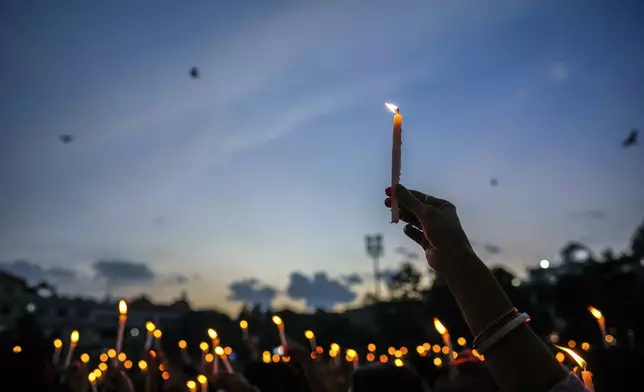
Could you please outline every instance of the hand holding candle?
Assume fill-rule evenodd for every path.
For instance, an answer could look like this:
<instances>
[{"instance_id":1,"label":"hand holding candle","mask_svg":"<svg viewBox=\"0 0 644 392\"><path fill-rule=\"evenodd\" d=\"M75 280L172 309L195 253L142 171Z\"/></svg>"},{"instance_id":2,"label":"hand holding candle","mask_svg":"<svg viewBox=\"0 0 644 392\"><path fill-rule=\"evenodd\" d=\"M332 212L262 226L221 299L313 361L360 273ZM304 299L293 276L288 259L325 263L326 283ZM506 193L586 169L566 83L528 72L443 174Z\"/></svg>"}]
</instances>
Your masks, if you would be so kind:
<instances>
[{"instance_id":1,"label":"hand holding candle","mask_svg":"<svg viewBox=\"0 0 644 392\"><path fill-rule=\"evenodd\" d=\"M400 182L401 170L401 160L402 138L402 122L403 118L398 107L395 105L389 103L385 103L385 106L394 113L393 122L392 162L391 181L391 189L395 189L396 185ZM394 191L391 196L391 223L399 223L399 207L397 198Z\"/></svg>"},{"instance_id":2,"label":"hand holding candle","mask_svg":"<svg viewBox=\"0 0 644 392\"><path fill-rule=\"evenodd\" d=\"M273 323L278 327L278 330L281 344L285 351L287 348L287 341L285 333L285 329L284 324L282 320L279 316L275 315L272 318Z\"/></svg>"}]
</instances>

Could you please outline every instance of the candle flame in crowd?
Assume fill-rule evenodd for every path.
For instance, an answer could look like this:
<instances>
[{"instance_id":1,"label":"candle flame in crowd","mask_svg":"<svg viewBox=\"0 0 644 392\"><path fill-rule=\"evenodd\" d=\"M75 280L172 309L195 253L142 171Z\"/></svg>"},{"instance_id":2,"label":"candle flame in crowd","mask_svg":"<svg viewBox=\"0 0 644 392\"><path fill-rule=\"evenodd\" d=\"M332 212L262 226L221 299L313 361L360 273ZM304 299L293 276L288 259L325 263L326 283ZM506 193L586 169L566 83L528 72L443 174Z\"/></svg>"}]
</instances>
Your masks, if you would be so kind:
<instances>
[{"instance_id":1,"label":"candle flame in crowd","mask_svg":"<svg viewBox=\"0 0 644 392\"><path fill-rule=\"evenodd\" d=\"M80 337L79 333L77 330L73 330L70 336L70 340L72 344L76 344L79 340L79 336Z\"/></svg>"},{"instance_id":2,"label":"candle flame in crowd","mask_svg":"<svg viewBox=\"0 0 644 392\"><path fill-rule=\"evenodd\" d=\"M13 347L13 352L17 354L18 353L22 352L22 350L21 346L17 345Z\"/></svg>"},{"instance_id":3,"label":"candle flame in crowd","mask_svg":"<svg viewBox=\"0 0 644 392\"><path fill-rule=\"evenodd\" d=\"M55 339L53 343L55 348L58 349L62 348L63 344L62 340L60 339Z\"/></svg>"},{"instance_id":4,"label":"candle flame in crowd","mask_svg":"<svg viewBox=\"0 0 644 392\"><path fill-rule=\"evenodd\" d=\"M218 337L218 334L214 329L210 328L207 331L208 334L210 338L214 340L215 339Z\"/></svg>"},{"instance_id":5,"label":"candle flame in crowd","mask_svg":"<svg viewBox=\"0 0 644 392\"><path fill-rule=\"evenodd\" d=\"M447 329L445 327L438 318L434 318L433 321L436 329L441 335L445 335L447 333Z\"/></svg>"},{"instance_id":6,"label":"candle flame in crowd","mask_svg":"<svg viewBox=\"0 0 644 392\"><path fill-rule=\"evenodd\" d=\"M398 106L395 105L390 103L385 103L385 105L389 111L390 109L390 111L395 114L398 109L399 109Z\"/></svg>"},{"instance_id":7,"label":"candle flame in crowd","mask_svg":"<svg viewBox=\"0 0 644 392\"><path fill-rule=\"evenodd\" d=\"M155 329L153 333L154 338L159 339L162 337L162 331L159 329Z\"/></svg>"},{"instance_id":8,"label":"candle flame in crowd","mask_svg":"<svg viewBox=\"0 0 644 392\"><path fill-rule=\"evenodd\" d=\"M275 315L272 318L273 323L279 326L283 323L281 318L279 316Z\"/></svg>"},{"instance_id":9,"label":"candle flame in crowd","mask_svg":"<svg viewBox=\"0 0 644 392\"><path fill-rule=\"evenodd\" d=\"M146 324L146 328L148 332L152 333L156 328L155 324L151 321L147 321Z\"/></svg>"},{"instance_id":10,"label":"candle flame in crowd","mask_svg":"<svg viewBox=\"0 0 644 392\"><path fill-rule=\"evenodd\" d=\"M138 363L138 367L143 371L145 371L146 370L148 366L146 361L144 360L140 360Z\"/></svg>"},{"instance_id":11,"label":"candle flame in crowd","mask_svg":"<svg viewBox=\"0 0 644 392\"><path fill-rule=\"evenodd\" d=\"M593 316L594 317L599 320L600 319L604 318L603 317L602 313L596 308L592 306L588 306L588 309Z\"/></svg>"},{"instance_id":12,"label":"candle flame in crowd","mask_svg":"<svg viewBox=\"0 0 644 392\"><path fill-rule=\"evenodd\" d=\"M188 380L190 381L187 381L186 385L190 391L196 391L196 383L192 380Z\"/></svg>"},{"instance_id":13,"label":"candle flame in crowd","mask_svg":"<svg viewBox=\"0 0 644 392\"><path fill-rule=\"evenodd\" d=\"M219 346L218 345L215 349L215 354L219 355L220 356L224 355L225 353L223 348Z\"/></svg>"},{"instance_id":14,"label":"candle flame in crowd","mask_svg":"<svg viewBox=\"0 0 644 392\"><path fill-rule=\"evenodd\" d=\"M178 343L178 347L183 350L187 347L187 342L184 340L180 340Z\"/></svg>"},{"instance_id":15,"label":"candle flame in crowd","mask_svg":"<svg viewBox=\"0 0 644 392\"><path fill-rule=\"evenodd\" d=\"M314 333L310 330L306 330L304 334L306 338L310 340L314 338L315 337Z\"/></svg>"},{"instance_id":16,"label":"candle flame in crowd","mask_svg":"<svg viewBox=\"0 0 644 392\"><path fill-rule=\"evenodd\" d=\"M88 374L88 379L91 384L94 384L96 381L96 376L93 372Z\"/></svg>"},{"instance_id":17,"label":"candle flame in crowd","mask_svg":"<svg viewBox=\"0 0 644 392\"><path fill-rule=\"evenodd\" d=\"M127 304L124 300L120 300L118 306L120 315L127 315Z\"/></svg>"},{"instance_id":18,"label":"candle flame in crowd","mask_svg":"<svg viewBox=\"0 0 644 392\"><path fill-rule=\"evenodd\" d=\"M556 345L554 346L563 351L569 355L577 362L579 366L586 370L586 361L579 355L574 351L568 348Z\"/></svg>"},{"instance_id":19,"label":"candle flame in crowd","mask_svg":"<svg viewBox=\"0 0 644 392\"><path fill-rule=\"evenodd\" d=\"M90 357L89 354L85 353L82 353L80 357L81 362L85 364L89 362L90 361Z\"/></svg>"},{"instance_id":20,"label":"candle flame in crowd","mask_svg":"<svg viewBox=\"0 0 644 392\"><path fill-rule=\"evenodd\" d=\"M199 346L202 351L208 351L209 347L208 343L202 341Z\"/></svg>"},{"instance_id":21,"label":"candle flame in crowd","mask_svg":"<svg viewBox=\"0 0 644 392\"><path fill-rule=\"evenodd\" d=\"M241 320L239 324L241 329L245 330L246 329L248 328L248 322L245 320Z\"/></svg>"},{"instance_id":22,"label":"candle flame in crowd","mask_svg":"<svg viewBox=\"0 0 644 392\"><path fill-rule=\"evenodd\" d=\"M116 356L116 350L112 349L108 349L107 354L109 358L115 358Z\"/></svg>"}]
</instances>

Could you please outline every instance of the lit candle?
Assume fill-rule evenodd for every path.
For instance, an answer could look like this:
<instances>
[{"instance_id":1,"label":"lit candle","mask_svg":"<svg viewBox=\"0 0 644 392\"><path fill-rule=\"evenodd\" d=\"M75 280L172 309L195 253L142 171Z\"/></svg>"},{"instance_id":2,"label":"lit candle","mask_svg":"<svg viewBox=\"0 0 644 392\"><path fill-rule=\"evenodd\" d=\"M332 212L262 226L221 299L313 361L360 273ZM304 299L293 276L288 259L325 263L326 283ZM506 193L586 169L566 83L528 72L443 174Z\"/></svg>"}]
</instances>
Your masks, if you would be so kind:
<instances>
[{"instance_id":1,"label":"lit candle","mask_svg":"<svg viewBox=\"0 0 644 392\"><path fill-rule=\"evenodd\" d=\"M215 347L215 352L216 356L221 358L228 373L233 373L233 370L230 362L225 354L225 352L223 348L219 346Z\"/></svg>"},{"instance_id":2,"label":"lit candle","mask_svg":"<svg viewBox=\"0 0 644 392\"><path fill-rule=\"evenodd\" d=\"M202 368L205 369L206 359L206 355L208 354L208 350L209 348L208 343L204 342L200 342L200 344L199 346L202 352L202 358L201 365L202 363Z\"/></svg>"},{"instance_id":3,"label":"lit candle","mask_svg":"<svg viewBox=\"0 0 644 392\"><path fill-rule=\"evenodd\" d=\"M55 351L52 360L54 365L57 365L60 359L60 357L62 349L63 344L61 339L55 339L53 343L55 348Z\"/></svg>"},{"instance_id":4,"label":"lit candle","mask_svg":"<svg viewBox=\"0 0 644 392\"><path fill-rule=\"evenodd\" d=\"M579 355L574 351L568 348L563 347L556 345L554 346L565 352L571 356L578 364L582 369L581 375L584 385L589 391L594 392L594 387L592 379L592 373L587 370L587 364L585 360Z\"/></svg>"},{"instance_id":5,"label":"lit candle","mask_svg":"<svg viewBox=\"0 0 644 392\"><path fill-rule=\"evenodd\" d=\"M207 392L208 390L208 381L207 377L202 374L199 374L197 377L197 381L199 382L201 391L203 392Z\"/></svg>"},{"instance_id":6,"label":"lit candle","mask_svg":"<svg viewBox=\"0 0 644 392\"><path fill-rule=\"evenodd\" d=\"M189 391L192 392L196 392L197 390L196 383L192 380L190 380L186 382L186 385Z\"/></svg>"},{"instance_id":7,"label":"lit candle","mask_svg":"<svg viewBox=\"0 0 644 392\"><path fill-rule=\"evenodd\" d=\"M120 300L118 305L119 317L119 322L117 338L116 345L116 350L119 354L122 350L123 341L124 335L124 331L127 318L127 305L124 300Z\"/></svg>"},{"instance_id":8,"label":"lit candle","mask_svg":"<svg viewBox=\"0 0 644 392\"><path fill-rule=\"evenodd\" d=\"M285 350L287 347L287 339L286 339L284 323L280 317L276 315L275 314L272 318L273 323L278 327L279 335L281 344Z\"/></svg>"},{"instance_id":9,"label":"lit candle","mask_svg":"<svg viewBox=\"0 0 644 392\"><path fill-rule=\"evenodd\" d=\"M146 327L147 333L145 342L144 349L147 352L151 347L153 339L153 334L156 328L155 324L151 321L147 321L146 323Z\"/></svg>"},{"instance_id":10,"label":"lit candle","mask_svg":"<svg viewBox=\"0 0 644 392\"><path fill-rule=\"evenodd\" d=\"M398 107L389 103L385 103L385 106L394 113L393 124L392 162L391 183L392 194L390 198L391 202L391 223L399 223L399 214L398 201L394 190L396 185L399 184L401 172L401 159L402 137L402 122L403 118Z\"/></svg>"},{"instance_id":11,"label":"lit candle","mask_svg":"<svg viewBox=\"0 0 644 392\"><path fill-rule=\"evenodd\" d=\"M359 364L358 355L356 351L352 349L348 349L346 352L346 358L348 362L352 362L353 368L354 370L358 368Z\"/></svg>"},{"instance_id":12,"label":"lit candle","mask_svg":"<svg viewBox=\"0 0 644 392\"><path fill-rule=\"evenodd\" d=\"M311 351L316 351L317 344L316 343L315 334L310 330L308 330L304 332L305 336L308 340L311 348Z\"/></svg>"},{"instance_id":13,"label":"lit candle","mask_svg":"<svg viewBox=\"0 0 644 392\"><path fill-rule=\"evenodd\" d=\"M606 323L605 319L603 315L598 309L593 307L594 306L588 306L588 309L590 312L596 319L602 334L602 340L605 347L608 349L609 345L606 339L607 334L606 333Z\"/></svg>"},{"instance_id":14,"label":"lit candle","mask_svg":"<svg viewBox=\"0 0 644 392\"><path fill-rule=\"evenodd\" d=\"M215 350L218 345L219 341L218 334L214 329L210 328L209 328L207 332L212 341L213 354L214 356L213 363L212 374L215 375L218 373L219 369L219 356L217 355L216 354Z\"/></svg>"},{"instance_id":15,"label":"lit candle","mask_svg":"<svg viewBox=\"0 0 644 392\"><path fill-rule=\"evenodd\" d=\"M77 330L73 330L70 336L70 347L68 352L64 366L66 368L68 368L71 362L72 356L77 344L79 340L79 333Z\"/></svg>"},{"instance_id":16,"label":"lit candle","mask_svg":"<svg viewBox=\"0 0 644 392\"><path fill-rule=\"evenodd\" d=\"M249 323L245 320L241 320L239 323L240 327L242 331L242 337L244 341L249 341L248 324Z\"/></svg>"},{"instance_id":17,"label":"lit candle","mask_svg":"<svg viewBox=\"0 0 644 392\"><path fill-rule=\"evenodd\" d=\"M185 363L189 363L190 361L188 355L186 351L187 343L185 340L181 340L178 342L178 346L180 349L182 358Z\"/></svg>"},{"instance_id":18,"label":"lit candle","mask_svg":"<svg viewBox=\"0 0 644 392\"><path fill-rule=\"evenodd\" d=\"M339 357L340 350L340 346L336 343L331 343L330 348L329 354L333 359L333 363L335 367L339 367L340 365L340 355Z\"/></svg>"},{"instance_id":19,"label":"lit candle","mask_svg":"<svg viewBox=\"0 0 644 392\"><path fill-rule=\"evenodd\" d=\"M163 331L158 328L154 330L153 334L154 340L155 338L154 343L155 349L161 351L161 345L160 341L162 337L163 333L161 332Z\"/></svg>"},{"instance_id":20,"label":"lit candle","mask_svg":"<svg viewBox=\"0 0 644 392\"><path fill-rule=\"evenodd\" d=\"M96 375L92 372L88 374L88 379L91 385L92 392L97 392L96 383Z\"/></svg>"},{"instance_id":21,"label":"lit candle","mask_svg":"<svg viewBox=\"0 0 644 392\"><path fill-rule=\"evenodd\" d=\"M444 344L448 347L449 351L448 353L449 363L453 362L452 350L453 352L451 340L449 333L447 329L441 322L438 318L434 318L434 325L437 331L441 334Z\"/></svg>"}]
</instances>

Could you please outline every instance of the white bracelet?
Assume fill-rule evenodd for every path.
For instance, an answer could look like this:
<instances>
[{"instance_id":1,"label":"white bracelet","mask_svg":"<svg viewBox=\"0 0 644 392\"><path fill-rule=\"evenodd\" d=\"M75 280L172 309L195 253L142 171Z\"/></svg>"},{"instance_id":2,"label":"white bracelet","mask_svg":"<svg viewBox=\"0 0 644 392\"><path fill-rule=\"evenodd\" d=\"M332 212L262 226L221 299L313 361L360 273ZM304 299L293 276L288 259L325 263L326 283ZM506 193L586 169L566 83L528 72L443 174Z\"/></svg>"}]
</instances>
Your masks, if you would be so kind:
<instances>
[{"instance_id":1,"label":"white bracelet","mask_svg":"<svg viewBox=\"0 0 644 392\"><path fill-rule=\"evenodd\" d=\"M525 313L520 313L518 315L492 334L486 339L481 342L478 346L477 351L482 354L512 331L530 319L529 315Z\"/></svg>"}]
</instances>

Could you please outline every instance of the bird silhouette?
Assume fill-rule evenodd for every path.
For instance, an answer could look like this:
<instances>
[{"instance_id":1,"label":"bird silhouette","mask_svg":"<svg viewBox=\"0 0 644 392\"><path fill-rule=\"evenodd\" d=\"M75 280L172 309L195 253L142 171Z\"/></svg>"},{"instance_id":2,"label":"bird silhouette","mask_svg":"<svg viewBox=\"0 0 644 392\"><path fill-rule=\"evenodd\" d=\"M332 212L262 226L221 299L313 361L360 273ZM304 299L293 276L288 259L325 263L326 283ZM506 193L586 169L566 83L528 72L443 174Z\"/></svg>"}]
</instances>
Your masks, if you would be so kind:
<instances>
[{"instance_id":1,"label":"bird silhouette","mask_svg":"<svg viewBox=\"0 0 644 392\"><path fill-rule=\"evenodd\" d=\"M60 141L65 144L71 143L74 139L74 136L70 134L63 134L59 136Z\"/></svg>"},{"instance_id":2,"label":"bird silhouette","mask_svg":"<svg viewBox=\"0 0 644 392\"><path fill-rule=\"evenodd\" d=\"M192 67L190 70L190 77L194 79L199 79L200 75L199 74L199 69L196 67Z\"/></svg>"},{"instance_id":3,"label":"bird silhouette","mask_svg":"<svg viewBox=\"0 0 644 392\"><path fill-rule=\"evenodd\" d=\"M490 178L490 185L493 186L493 187L498 185L498 180L496 178L492 178L491 180Z\"/></svg>"},{"instance_id":4,"label":"bird silhouette","mask_svg":"<svg viewBox=\"0 0 644 392\"><path fill-rule=\"evenodd\" d=\"M627 138L622 141L621 145L625 148L633 146L637 144L638 134L638 129L632 129Z\"/></svg>"}]
</instances>

